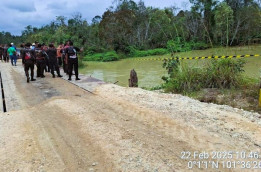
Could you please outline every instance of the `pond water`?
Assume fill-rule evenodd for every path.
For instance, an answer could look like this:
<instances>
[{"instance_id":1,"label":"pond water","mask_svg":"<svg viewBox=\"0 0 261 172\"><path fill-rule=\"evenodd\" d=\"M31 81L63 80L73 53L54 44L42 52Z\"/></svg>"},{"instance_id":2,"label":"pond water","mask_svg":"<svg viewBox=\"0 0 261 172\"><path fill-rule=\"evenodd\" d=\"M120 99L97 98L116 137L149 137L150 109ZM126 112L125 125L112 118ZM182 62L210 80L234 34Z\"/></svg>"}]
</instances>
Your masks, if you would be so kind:
<instances>
[{"instance_id":1,"label":"pond water","mask_svg":"<svg viewBox=\"0 0 261 172\"><path fill-rule=\"evenodd\" d=\"M128 80L130 75L130 71L134 68L137 73L139 82L138 80L139 87L152 87L157 86L163 83L161 77L167 74L166 70L162 67L163 62L151 60L147 61L140 61L133 59L129 58L114 62L85 62L86 67L80 70L80 72L91 76L109 83L113 83L117 82L118 85L124 86L128 86ZM228 48L214 48L206 50L199 50L175 54L181 57L209 56L214 55L236 55L257 54L261 54L261 45L255 45L253 46L248 46ZM245 66L245 74L251 77L258 78L260 77L261 63L261 56L257 57L251 57L245 58L247 62ZM211 60L206 59L204 60L186 60L190 65L203 66ZM146 57L143 58L159 58L157 57L165 58L169 58L170 55Z\"/></svg>"},{"instance_id":2,"label":"pond water","mask_svg":"<svg viewBox=\"0 0 261 172\"><path fill-rule=\"evenodd\" d=\"M166 74L165 70L162 67L162 62L160 61L140 61L129 59L125 59L120 61L112 62L86 62L87 66L83 69L80 72L91 76L104 81L112 83L119 82L116 84L123 86L128 86L128 80L130 77L130 71L134 68L138 76L138 81L139 87L152 87L158 85L162 83L161 77Z\"/></svg>"}]
</instances>

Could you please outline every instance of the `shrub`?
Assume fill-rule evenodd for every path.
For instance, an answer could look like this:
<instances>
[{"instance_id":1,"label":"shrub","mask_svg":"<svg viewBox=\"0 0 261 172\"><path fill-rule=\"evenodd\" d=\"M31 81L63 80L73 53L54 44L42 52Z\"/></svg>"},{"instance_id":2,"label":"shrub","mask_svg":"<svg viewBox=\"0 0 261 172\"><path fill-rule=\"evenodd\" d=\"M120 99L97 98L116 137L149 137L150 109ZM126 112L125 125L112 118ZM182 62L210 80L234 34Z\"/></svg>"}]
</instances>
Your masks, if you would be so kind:
<instances>
[{"instance_id":1,"label":"shrub","mask_svg":"<svg viewBox=\"0 0 261 172\"><path fill-rule=\"evenodd\" d=\"M246 62L244 60L240 59L236 61L236 60L227 59L223 59L221 60L213 60L207 68L206 71L206 75L208 76L205 76L206 81L205 82L209 85L206 85L206 87L211 88L229 88L238 86L240 83L241 73L244 72L243 68Z\"/></svg>"},{"instance_id":2,"label":"shrub","mask_svg":"<svg viewBox=\"0 0 261 172\"><path fill-rule=\"evenodd\" d=\"M103 57L103 53L95 53L97 54L89 55L85 56L83 60L86 61L102 61Z\"/></svg>"},{"instance_id":3,"label":"shrub","mask_svg":"<svg viewBox=\"0 0 261 172\"><path fill-rule=\"evenodd\" d=\"M180 40L181 39L177 39L175 40L169 40L167 43L167 48L169 52L182 52L182 46Z\"/></svg>"},{"instance_id":4,"label":"shrub","mask_svg":"<svg viewBox=\"0 0 261 172\"><path fill-rule=\"evenodd\" d=\"M98 53L90 55L85 56L83 60L86 61L104 61L102 62L115 61L119 59L119 58L118 54L114 51L109 51L111 52L102 53Z\"/></svg>"},{"instance_id":5,"label":"shrub","mask_svg":"<svg viewBox=\"0 0 261 172\"><path fill-rule=\"evenodd\" d=\"M138 50L134 47L133 46L129 46L126 51L128 52L128 56L133 57L143 57L157 55L163 55L169 53L167 49L161 48L146 50Z\"/></svg>"},{"instance_id":6,"label":"shrub","mask_svg":"<svg viewBox=\"0 0 261 172\"><path fill-rule=\"evenodd\" d=\"M158 48L156 49L152 49L147 51L147 52L149 56L158 55L163 55L169 53L167 49L162 48Z\"/></svg>"},{"instance_id":7,"label":"shrub","mask_svg":"<svg viewBox=\"0 0 261 172\"><path fill-rule=\"evenodd\" d=\"M169 52L184 52L194 50L201 50L209 48L209 46L203 42L196 42L192 41L186 42L187 41L182 41L182 39L178 38L174 39L176 40L169 40L167 43L167 48Z\"/></svg>"},{"instance_id":8,"label":"shrub","mask_svg":"<svg viewBox=\"0 0 261 172\"><path fill-rule=\"evenodd\" d=\"M135 52L137 51L135 47L133 46L129 46L125 48L125 52L128 56L133 57L135 56Z\"/></svg>"},{"instance_id":9,"label":"shrub","mask_svg":"<svg viewBox=\"0 0 261 172\"><path fill-rule=\"evenodd\" d=\"M199 90L203 86L202 82L204 82L202 76L204 73L203 69L197 68L191 68L189 67L185 64L182 65L178 63L173 63L176 65L172 68L173 72L168 71L171 77L163 77L163 81L164 79L166 83L164 87L165 87L165 91L169 92L178 93L194 91Z\"/></svg>"},{"instance_id":10,"label":"shrub","mask_svg":"<svg viewBox=\"0 0 261 172\"><path fill-rule=\"evenodd\" d=\"M242 74L244 65L245 65L245 61L241 59L237 60L227 59L221 59L217 60L212 60L210 64L202 68L190 67L186 64L181 64L178 62L172 61L166 62L162 65L168 70L168 77L161 77L165 82L165 91L170 92L180 93L184 93L193 91L197 91L203 88L226 88L239 87L243 80Z\"/></svg>"},{"instance_id":11,"label":"shrub","mask_svg":"<svg viewBox=\"0 0 261 172\"><path fill-rule=\"evenodd\" d=\"M193 46L193 50L204 50L209 48L210 46L207 44L203 42L194 42L192 48Z\"/></svg>"},{"instance_id":12,"label":"shrub","mask_svg":"<svg viewBox=\"0 0 261 172\"><path fill-rule=\"evenodd\" d=\"M119 58L118 54L114 51L109 51L111 52L106 52L103 57L102 61L106 62L111 61L117 61Z\"/></svg>"}]
</instances>

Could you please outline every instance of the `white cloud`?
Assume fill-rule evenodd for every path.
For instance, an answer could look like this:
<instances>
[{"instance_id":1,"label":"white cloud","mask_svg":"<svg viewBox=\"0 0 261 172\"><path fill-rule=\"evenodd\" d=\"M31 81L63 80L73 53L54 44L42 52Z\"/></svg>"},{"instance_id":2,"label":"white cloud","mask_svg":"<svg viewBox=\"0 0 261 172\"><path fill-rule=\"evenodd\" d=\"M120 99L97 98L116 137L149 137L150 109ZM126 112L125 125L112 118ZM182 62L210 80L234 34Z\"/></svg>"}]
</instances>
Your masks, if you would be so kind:
<instances>
[{"instance_id":1,"label":"white cloud","mask_svg":"<svg viewBox=\"0 0 261 172\"><path fill-rule=\"evenodd\" d=\"M97 15L102 15L108 7L112 5L112 0L62 0L58 1L48 0L14 0L8 1L1 2L0 11L0 31L8 31L16 35L20 35L22 30L28 25L39 27L50 23L50 21L55 20L56 16L64 16L70 18L74 14L80 12L85 19L90 22L93 17ZM160 7L161 8L173 6L173 5L182 7L182 1L188 2L188 0L175 0L177 1L169 0L160 1L156 0L144 0L146 6ZM138 2L138 0L135 1Z\"/></svg>"},{"instance_id":2,"label":"white cloud","mask_svg":"<svg viewBox=\"0 0 261 172\"><path fill-rule=\"evenodd\" d=\"M13 0L11 1L5 1L1 3L1 6L5 8L5 9L14 10L20 12L31 12L36 10L34 6L34 1L32 0L27 0L26 3L24 1L18 0Z\"/></svg>"}]
</instances>

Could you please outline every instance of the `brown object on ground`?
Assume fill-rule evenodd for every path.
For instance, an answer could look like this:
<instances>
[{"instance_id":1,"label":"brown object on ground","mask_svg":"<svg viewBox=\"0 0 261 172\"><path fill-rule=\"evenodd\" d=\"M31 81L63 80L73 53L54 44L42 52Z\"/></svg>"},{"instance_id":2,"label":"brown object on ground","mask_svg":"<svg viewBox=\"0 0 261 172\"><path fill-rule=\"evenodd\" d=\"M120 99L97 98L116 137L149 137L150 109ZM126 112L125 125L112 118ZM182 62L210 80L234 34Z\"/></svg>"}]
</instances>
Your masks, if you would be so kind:
<instances>
[{"instance_id":1,"label":"brown object on ground","mask_svg":"<svg viewBox=\"0 0 261 172\"><path fill-rule=\"evenodd\" d=\"M207 161L207 159L192 158L182 159L182 151L193 152L243 151L247 152L254 151L261 152L260 147L261 139L260 114L248 112L226 106L222 106L204 103L179 95L164 94L143 90L139 88L125 88L110 84L105 84L98 87L94 95L60 78L52 79L50 74L47 74L45 79L40 79L27 85L21 65L13 69L9 64L0 63L0 67L4 81L5 92L7 97L7 113L0 113L0 171L100 171L104 172L127 171L135 172L142 171L157 171L162 172L171 171L189 171L188 164L191 161ZM199 168L195 166L190 171L238 171L238 169L225 169L220 165L218 169L212 168ZM220 161L248 161L249 159L224 159ZM218 160L209 159L213 162Z\"/></svg>"},{"instance_id":2,"label":"brown object on ground","mask_svg":"<svg viewBox=\"0 0 261 172\"><path fill-rule=\"evenodd\" d=\"M138 87L138 79L136 71L133 69L132 69L130 73L129 86L130 87Z\"/></svg>"}]
</instances>

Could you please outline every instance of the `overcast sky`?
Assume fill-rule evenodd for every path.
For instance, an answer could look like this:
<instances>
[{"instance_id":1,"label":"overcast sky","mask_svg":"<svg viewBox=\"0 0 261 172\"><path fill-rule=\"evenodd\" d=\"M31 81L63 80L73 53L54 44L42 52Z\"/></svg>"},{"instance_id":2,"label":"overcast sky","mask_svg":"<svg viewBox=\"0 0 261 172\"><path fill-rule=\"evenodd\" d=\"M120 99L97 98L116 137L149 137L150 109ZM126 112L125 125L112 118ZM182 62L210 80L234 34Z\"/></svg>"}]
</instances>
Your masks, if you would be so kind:
<instances>
[{"instance_id":1,"label":"overcast sky","mask_svg":"<svg viewBox=\"0 0 261 172\"><path fill-rule=\"evenodd\" d=\"M68 18L79 11L82 15L89 23L97 14L101 16L108 7L112 5L113 0L57 0L59 1L53 0L0 0L0 31L10 32L15 35L21 35L22 29L23 31L26 26L30 25L38 27L48 24L56 18L55 16L64 16ZM184 9L189 8L189 0L144 0L146 6L151 6L161 8L167 7L174 6ZM136 2L139 0L135 0Z\"/></svg>"}]
</instances>

